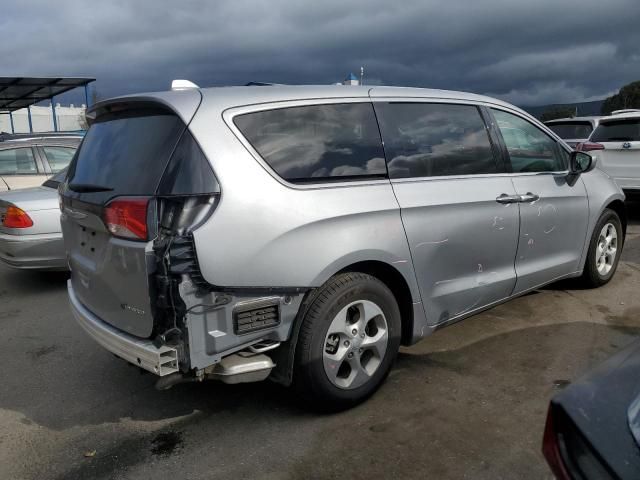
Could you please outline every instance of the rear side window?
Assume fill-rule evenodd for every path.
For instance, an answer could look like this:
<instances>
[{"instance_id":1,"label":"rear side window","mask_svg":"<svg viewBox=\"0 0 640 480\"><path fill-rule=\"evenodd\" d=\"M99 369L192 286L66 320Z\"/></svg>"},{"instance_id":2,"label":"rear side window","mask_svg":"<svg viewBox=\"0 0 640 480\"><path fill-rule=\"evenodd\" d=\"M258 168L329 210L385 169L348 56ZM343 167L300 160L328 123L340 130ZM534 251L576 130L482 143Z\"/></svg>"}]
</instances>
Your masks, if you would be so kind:
<instances>
[{"instance_id":1,"label":"rear side window","mask_svg":"<svg viewBox=\"0 0 640 480\"><path fill-rule=\"evenodd\" d=\"M388 162L389 174L391 178L421 177L455 175L488 174L497 172L497 167L486 127L477 107L467 105L416 103L376 103L376 112L379 120Z\"/></svg>"},{"instance_id":2,"label":"rear side window","mask_svg":"<svg viewBox=\"0 0 640 480\"><path fill-rule=\"evenodd\" d=\"M623 120L620 120L601 122L594 132L592 137L589 140L593 142L640 141L640 119L627 119Z\"/></svg>"},{"instance_id":3,"label":"rear side window","mask_svg":"<svg viewBox=\"0 0 640 480\"><path fill-rule=\"evenodd\" d=\"M176 115L153 110L154 111L129 111L116 116L104 116L91 125L82 143L77 156L69 172L69 188L73 190L74 186L98 186L110 190L106 192L93 192L86 195L97 202L120 195L151 195L155 193L173 150L186 127Z\"/></svg>"},{"instance_id":4,"label":"rear side window","mask_svg":"<svg viewBox=\"0 0 640 480\"><path fill-rule=\"evenodd\" d=\"M0 175L25 175L36 174L38 173L32 149L31 147L21 147L23 148L8 149L0 150Z\"/></svg>"},{"instance_id":5,"label":"rear side window","mask_svg":"<svg viewBox=\"0 0 640 480\"><path fill-rule=\"evenodd\" d=\"M508 151L513 172L517 173L561 171L567 169L567 154L558 146L557 142L533 124L515 115L499 110L492 110Z\"/></svg>"},{"instance_id":6,"label":"rear side window","mask_svg":"<svg viewBox=\"0 0 640 480\"><path fill-rule=\"evenodd\" d=\"M53 173L59 172L68 166L75 152L75 148L52 146L42 146L43 150L51 168Z\"/></svg>"},{"instance_id":7,"label":"rear side window","mask_svg":"<svg viewBox=\"0 0 640 480\"><path fill-rule=\"evenodd\" d=\"M592 134L593 128L590 122L569 122L565 123L550 123L546 125L562 139L587 139Z\"/></svg>"},{"instance_id":8,"label":"rear side window","mask_svg":"<svg viewBox=\"0 0 640 480\"><path fill-rule=\"evenodd\" d=\"M233 122L270 167L282 178L293 183L305 183L323 181L340 181L370 177L386 177L386 168L380 136L372 105L368 103L351 103L294 107L250 113L236 116Z\"/></svg>"}]
</instances>

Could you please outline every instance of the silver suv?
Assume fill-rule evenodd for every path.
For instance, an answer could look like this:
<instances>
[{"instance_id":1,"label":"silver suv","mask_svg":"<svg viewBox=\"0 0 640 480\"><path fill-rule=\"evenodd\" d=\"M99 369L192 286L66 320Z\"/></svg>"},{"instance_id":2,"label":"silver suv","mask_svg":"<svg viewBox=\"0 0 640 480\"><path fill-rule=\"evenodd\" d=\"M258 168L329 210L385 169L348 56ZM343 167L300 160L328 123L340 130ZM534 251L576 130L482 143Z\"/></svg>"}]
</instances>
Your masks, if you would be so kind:
<instances>
[{"instance_id":1,"label":"silver suv","mask_svg":"<svg viewBox=\"0 0 640 480\"><path fill-rule=\"evenodd\" d=\"M603 285L614 275L627 228L622 191L584 152L574 152L544 125L512 105L486 97L456 92L403 88L268 86L264 87L193 88L117 98L99 103L89 113L91 126L60 189L63 231L71 273L68 289L73 314L81 326L108 351L159 376L158 387L212 378L232 383L270 379L294 387L323 408L346 408L370 396L386 377L401 345L411 345L439 328L554 281L579 276L590 286Z\"/></svg>"}]
</instances>

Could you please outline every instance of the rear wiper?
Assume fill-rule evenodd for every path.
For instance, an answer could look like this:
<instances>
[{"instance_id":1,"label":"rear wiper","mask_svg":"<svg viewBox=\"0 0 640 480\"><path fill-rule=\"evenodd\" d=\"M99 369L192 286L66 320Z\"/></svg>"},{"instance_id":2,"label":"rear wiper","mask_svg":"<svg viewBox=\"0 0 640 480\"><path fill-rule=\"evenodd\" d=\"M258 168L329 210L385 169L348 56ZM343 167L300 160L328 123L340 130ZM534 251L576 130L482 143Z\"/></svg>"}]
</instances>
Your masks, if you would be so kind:
<instances>
[{"instance_id":1,"label":"rear wiper","mask_svg":"<svg viewBox=\"0 0 640 480\"><path fill-rule=\"evenodd\" d=\"M69 189L75 192L81 193L98 192L104 192L113 191L113 188L108 187L94 184L78 184L72 183L68 185Z\"/></svg>"}]
</instances>

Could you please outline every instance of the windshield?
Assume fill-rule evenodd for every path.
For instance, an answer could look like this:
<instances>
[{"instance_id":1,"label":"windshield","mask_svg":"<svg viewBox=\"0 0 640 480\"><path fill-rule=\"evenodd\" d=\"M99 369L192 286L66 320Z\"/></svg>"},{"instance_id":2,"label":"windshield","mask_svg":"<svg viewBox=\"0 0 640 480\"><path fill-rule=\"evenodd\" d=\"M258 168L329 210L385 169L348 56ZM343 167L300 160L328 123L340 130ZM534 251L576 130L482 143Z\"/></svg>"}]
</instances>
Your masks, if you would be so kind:
<instances>
[{"instance_id":1,"label":"windshield","mask_svg":"<svg viewBox=\"0 0 640 480\"><path fill-rule=\"evenodd\" d=\"M640 140L640 118L634 118L632 119L616 120L603 122L598 126L590 140L594 142L636 141Z\"/></svg>"},{"instance_id":2,"label":"windshield","mask_svg":"<svg viewBox=\"0 0 640 480\"><path fill-rule=\"evenodd\" d=\"M568 122L564 123L551 123L546 125L562 139L587 139L593 130L592 126L590 122Z\"/></svg>"}]
</instances>

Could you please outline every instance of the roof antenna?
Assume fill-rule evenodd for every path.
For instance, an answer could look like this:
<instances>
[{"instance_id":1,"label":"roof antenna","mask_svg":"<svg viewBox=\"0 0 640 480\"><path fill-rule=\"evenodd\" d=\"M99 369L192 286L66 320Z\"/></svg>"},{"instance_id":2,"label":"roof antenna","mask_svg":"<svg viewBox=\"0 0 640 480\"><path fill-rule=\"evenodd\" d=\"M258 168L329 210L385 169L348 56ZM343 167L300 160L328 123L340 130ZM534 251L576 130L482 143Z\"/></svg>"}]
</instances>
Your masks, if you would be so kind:
<instances>
[{"instance_id":1,"label":"roof antenna","mask_svg":"<svg viewBox=\"0 0 640 480\"><path fill-rule=\"evenodd\" d=\"M180 90L197 89L199 88L199 86L192 82L188 80L184 79L174 79L171 84L171 90L176 91Z\"/></svg>"}]
</instances>

